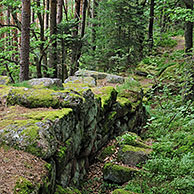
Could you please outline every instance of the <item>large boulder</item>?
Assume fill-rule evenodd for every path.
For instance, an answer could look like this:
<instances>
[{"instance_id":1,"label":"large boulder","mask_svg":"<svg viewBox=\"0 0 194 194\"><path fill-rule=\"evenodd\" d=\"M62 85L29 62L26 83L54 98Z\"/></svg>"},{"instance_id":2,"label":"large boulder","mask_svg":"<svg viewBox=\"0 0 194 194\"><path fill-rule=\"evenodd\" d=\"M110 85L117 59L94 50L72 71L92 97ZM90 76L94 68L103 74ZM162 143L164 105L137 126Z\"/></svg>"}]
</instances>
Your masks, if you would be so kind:
<instances>
[{"instance_id":1,"label":"large boulder","mask_svg":"<svg viewBox=\"0 0 194 194\"><path fill-rule=\"evenodd\" d=\"M96 80L92 77L82 77L70 76L64 81L65 85L66 83L79 84L85 84L90 87L95 87L96 85Z\"/></svg>"},{"instance_id":2,"label":"large boulder","mask_svg":"<svg viewBox=\"0 0 194 194\"><path fill-rule=\"evenodd\" d=\"M123 145L125 146L121 146L118 153L118 158L125 164L134 166L138 164L139 163L144 162L148 159L148 155L150 152L150 150L148 149L137 147L136 147L129 145Z\"/></svg>"},{"instance_id":3,"label":"large boulder","mask_svg":"<svg viewBox=\"0 0 194 194\"><path fill-rule=\"evenodd\" d=\"M75 72L75 76L81 77L79 76L84 77L92 77L96 79L96 80L101 79L105 79L106 78L108 74L106 73L94 71L86 70L77 70L79 71Z\"/></svg>"},{"instance_id":4,"label":"large boulder","mask_svg":"<svg viewBox=\"0 0 194 194\"><path fill-rule=\"evenodd\" d=\"M13 147L21 149L44 159L50 158L57 150L57 136L56 132L60 130L58 124L62 118L67 117L71 117L72 109L66 108L58 110L50 110L52 109L44 110L38 109L28 110L20 108L16 106L17 107L12 107L7 110L10 114L6 116L5 114L0 122L0 144L6 144ZM24 113L20 112L24 111Z\"/></svg>"},{"instance_id":5,"label":"large boulder","mask_svg":"<svg viewBox=\"0 0 194 194\"><path fill-rule=\"evenodd\" d=\"M62 87L62 81L60 79L54 78L55 79L49 78L34 78L36 79L32 79L28 81L28 84L34 87L43 88L41 87L45 88L50 87L48 88L53 87Z\"/></svg>"},{"instance_id":6,"label":"large boulder","mask_svg":"<svg viewBox=\"0 0 194 194\"><path fill-rule=\"evenodd\" d=\"M107 78L106 76L107 83L123 84L125 82L125 78L121 76L114 75L110 74L108 74Z\"/></svg>"},{"instance_id":7,"label":"large boulder","mask_svg":"<svg viewBox=\"0 0 194 194\"><path fill-rule=\"evenodd\" d=\"M67 90L53 91L55 90L44 89L26 88L20 87L22 88L13 88L9 90L9 93L7 97L7 104L10 105L15 105L15 104L24 106L25 107L30 108L45 107L50 108L48 107L57 108L70 107L74 107L80 104L84 101L84 98L76 92ZM84 90L82 92L86 91L88 90Z\"/></svg>"},{"instance_id":8,"label":"large boulder","mask_svg":"<svg viewBox=\"0 0 194 194\"><path fill-rule=\"evenodd\" d=\"M133 168L128 167L119 165L112 163L106 163L103 169L103 176L104 180L113 182L118 184L122 184L129 181L130 180L134 177L134 174L138 172L138 170Z\"/></svg>"}]
</instances>

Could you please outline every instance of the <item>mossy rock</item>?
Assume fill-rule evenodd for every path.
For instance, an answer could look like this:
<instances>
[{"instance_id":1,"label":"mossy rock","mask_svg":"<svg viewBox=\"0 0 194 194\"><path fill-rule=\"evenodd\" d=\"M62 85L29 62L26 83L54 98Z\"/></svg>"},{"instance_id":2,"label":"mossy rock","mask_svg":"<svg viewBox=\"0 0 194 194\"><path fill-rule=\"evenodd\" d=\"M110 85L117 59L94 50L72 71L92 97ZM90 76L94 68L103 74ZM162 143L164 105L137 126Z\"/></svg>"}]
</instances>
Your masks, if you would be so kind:
<instances>
[{"instance_id":1,"label":"mossy rock","mask_svg":"<svg viewBox=\"0 0 194 194\"><path fill-rule=\"evenodd\" d=\"M70 187L66 188L61 187L63 186L57 185L56 188L56 190L54 194L81 194L81 193L78 189Z\"/></svg>"},{"instance_id":2,"label":"mossy rock","mask_svg":"<svg viewBox=\"0 0 194 194\"><path fill-rule=\"evenodd\" d=\"M20 114L18 118L19 111L20 113L21 108L15 108L13 107L8 110L10 110L10 116L9 114L3 117L3 118L0 122L0 144L6 144L14 147L18 149L24 150L35 155L45 159L48 158L56 152L57 146L57 142L56 131L61 129L57 129L56 123L61 121L59 120L66 117L71 117L72 109L67 108L56 110L46 110L42 111L33 109L27 113ZM55 129L53 128L55 125Z\"/></svg>"},{"instance_id":3,"label":"mossy rock","mask_svg":"<svg viewBox=\"0 0 194 194\"><path fill-rule=\"evenodd\" d=\"M36 79L32 79L27 82L30 86L37 88L48 88L57 87L61 88L62 87L62 83L60 79L54 78L55 79L49 78L34 78Z\"/></svg>"},{"instance_id":4,"label":"mossy rock","mask_svg":"<svg viewBox=\"0 0 194 194\"><path fill-rule=\"evenodd\" d=\"M12 88L9 92L8 96L7 97L7 104L10 105L20 105L29 108L45 107L49 108L50 107L55 108L74 107L84 102L85 99L79 94L75 92L66 90L58 91L51 90L47 89L32 89L26 88L20 87L22 88Z\"/></svg>"},{"instance_id":5,"label":"mossy rock","mask_svg":"<svg viewBox=\"0 0 194 194\"><path fill-rule=\"evenodd\" d=\"M75 76L86 77L92 77L96 79L96 80L101 79L105 79L106 78L108 74L103 72L94 71L86 70L80 70L76 72L75 71Z\"/></svg>"},{"instance_id":6,"label":"mossy rock","mask_svg":"<svg viewBox=\"0 0 194 194\"><path fill-rule=\"evenodd\" d=\"M64 85L69 83L70 84L84 84L88 86L89 87L95 87L96 85L96 80L92 77L81 77L71 76L67 78L64 82L65 83Z\"/></svg>"},{"instance_id":7,"label":"mossy rock","mask_svg":"<svg viewBox=\"0 0 194 194\"><path fill-rule=\"evenodd\" d=\"M122 161L125 165L126 164L134 166L138 164L139 163L145 162L148 158L148 156L151 151L150 149L147 149L133 146L129 145L123 145L125 146L121 146L118 153L118 159Z\"/></svg>"},{"instance_id":8,"label":"mossy rock","mask_svg":"<svg viewBox=\"0 0 194 194\"><path fill-rule=\"evenodd\" d=\"M91 89L97 99L101 100L101 107L103 108L107 108L111 106L112 104L116 102L117 95L117 91L113 88L115 87L109 86L105 86L107 87L96 87Z\"/></svg>"},{"instance_id":9,"label":"mossy rock","mask_svg":"<svg viewBox=\"0 0 194 194\"><path fill-rule=\"evenodd\" d=\"M90 85L89 87L88 84L82 83L79 84L75 83L77 84L69 82L68 83L64 83L63 86L65 90L74 91L81 93L82 93L87 90L90 89Z\"/></svg>"},{"instance_id":10,"label":"mossy rock","mask_svg":"<svg viewBox=\"0 0 194 194\"><path fill-rule=\"evenodd\" d=\"M126 182L127 182L133 178L135 173L139 171L138 170L133 168L123 166L112 163L109 162L104 165L103 172L103 177L105 181L110 181L118 184L122 184Z\"/></svg>"},{"instance_id":11,"label":"mossy rock","mask_svg":"<svg viewBox=\"0 0 194 194\"><path fill-rule=\"evenodd\" d=\"M117 189L113 191L112 194L133 194L133 192L127 191L123 189Z\"/></svg>"},{"instance_id":12,"label":"mossy rock","mask_svg":"<svg viewBox=\"0 0 194 194\"><path fill-rule=\"evenodd\" d=\"M5 106L7 102L7 97L11 88L10 86L0 85L0 106Z\"/></svg>"},{"instance_id":13,"label":"mossy rock","mask_svg":"<svg viewBox=\"0 0 194 194\"><path fill-rule=\"evenodd\" d=\"M9 77L5 76L0 76L0 85L9 85L7 84L11 83L11 81Z\"/></svg>"}]
</instances>

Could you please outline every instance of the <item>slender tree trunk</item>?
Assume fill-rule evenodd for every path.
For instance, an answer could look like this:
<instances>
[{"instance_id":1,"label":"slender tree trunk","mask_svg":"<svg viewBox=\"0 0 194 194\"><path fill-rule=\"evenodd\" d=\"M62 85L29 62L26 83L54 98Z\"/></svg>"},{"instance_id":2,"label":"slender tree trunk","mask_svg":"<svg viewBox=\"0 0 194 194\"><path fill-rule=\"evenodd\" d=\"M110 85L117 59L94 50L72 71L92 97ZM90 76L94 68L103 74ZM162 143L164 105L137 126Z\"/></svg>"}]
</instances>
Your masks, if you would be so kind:
<instances>
[{"instance_id":1,"label":"slender tree trunk","mask_svg":"<svg viewBox=\"0 0 194 194\"><path fill-rule=\"evenodd\" d=\"M49 13L48 13L50 9L50 0L46 0L46 12L47 10L46 17L46 21L45 24L46 22L45 27L47 30L49 27Z\"/></svg>"},{"instance_id":2,"label":"slender tree trunk","mask_svg":"<svg viewBox=\"0 0 194 194\"><path fill-rule=\"evenodd\" d=\"M185 23L185 52L190 52L193 47L193 22L191 22L189 21ZM187 9L189 9L193 10L193 0L184 0L184 2L186 6Z\"/></svg>"},{"instance_id":3,"label":"slender tree trunk","mask_svg":"<svg viewBox=\"0 0 194 194\"><path fill-rule=\"evenodd\" d=\"M50 7L50 34L52 45L50 51L49 62L49 66L54 69L54 71L52 77L57 78L57 72L58 74L57 69L57 46L56 37L55 37L57 33L57 28L56 24L57 25L56 21L57 7L57 0L51 0Z\"/></svg>"},{"instance_id":4,"label":"slender tree trunk","mask_svg":"<svg viewBox=\"0 0 194 194\"><path fill-rule=\"evenodd\" d=\"M45 55L44 54L44 21L43 17L44 18L40 11L39 10L37 14L38 18L40 27L40 38L41 42L40 47L40 56L41 54L40 58L37 62L36 67L37 65L37 77L40 78L42 77L41 65L42 59L41 61L42 57L41 56ZM38 8L40 8L40 0L37 0L36 3Z\"/></svg>"},{"instance_id":5,"label":"slender tree trunk","mask_svg":"<svg viewBox=\"0 0 194 194\"><path fill-rule=\"evenodd\" d=\"M83 38L85 33L86 19L86 15L87 5L87 3L88 5L87 0L83 0L83 6L82 13L82 17L81 32L81 38Z\"/></svg>"},{"instance_id":6,"label":"slender tree trunk","mask_svg":"<svg viewBox=\"0 0 194 194\"><path fill-rule=\"evenodd\" d=\"M58 0L57 3L57 24L61 23L63 15L63 11L62 13L63 10L64 0Z\"/></svg>"},{"instance_id":7,"label":"slender tree trunk","mask_svg":"<svg viewBox=\"0 0 194 194\"><path fill-rule=\"evenodd\" d=\"M66 19L68 22L68 0L65 0L64 10L65 12Z\"/></svg>"},{"instance_id":8,"label":"slender tree trunk","mask_svg":"<svg viewBox=\"0 0 194 194\"><path fill-rule=\"evenodd\" d=\"M149 28L149 32L148 37L150 50L152 50L153 44L153 31L154 17L154 0L151 0L150 5L150 13Z\"/></svg>"},{"instance_id":9,"label":"slender tree trunk","mask_svg":"<svg viewBox=\"0 0 194 194\"><path fill-rule=\"evenodd\" d=\"M72 76L77 70L76 65L77 67L77 57L79 50L79 45L75 44L74 45L72 49L72 54L71 63L72 65L70 69L70 75ZM78 36L79 27L78 22L80 19L80 0L75 0L75 9L74 18L76 19L77 23L77 24L73 32L73 36L76 37Z\"/></svg>"},{"instance_id":10,"label":"slender tree trunk","mask_svg":"<svg viewBox=\"0 0 194 194\"><path fill-rule=\"evenodd\" d=\"M29 78L29 58L30 40L30 18L31 14L30 7L30 0L22 0L22 13L21 30L21 44L20 59L21 57L20 66L20 81L28 80Z\"/></svg>"},{"instance_id":11,"label":"slender tree trunk","mask_svg":"<svg viewBox=\"0 0 194 194\"><path fill-rule=\"evenodd\" d=\"M94 52L96 48L96 30L95 29L96 25L94 22L92 25L92 43L93 45L92 48ZM92 15L92 19L95 19L97 15L98 0L93 0Z\"/></svg>"}]
</instances>

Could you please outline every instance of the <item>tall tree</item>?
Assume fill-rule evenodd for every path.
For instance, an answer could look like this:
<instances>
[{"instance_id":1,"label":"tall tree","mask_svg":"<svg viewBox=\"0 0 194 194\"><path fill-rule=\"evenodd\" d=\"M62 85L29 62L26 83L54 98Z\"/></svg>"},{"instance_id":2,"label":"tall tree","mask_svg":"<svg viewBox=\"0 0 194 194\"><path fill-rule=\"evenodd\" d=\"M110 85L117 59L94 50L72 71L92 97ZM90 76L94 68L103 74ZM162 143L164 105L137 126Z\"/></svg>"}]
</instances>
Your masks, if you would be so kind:
<instances>
[{"instance_id":1,"label":"tall tree","mask_svg":"<svg viewBox=\"0 0 194 194\"><path fill-rule=\"evenodd\" d=\"M71 61L72 65L70 69L70 75L73 75L77 69L78 58L76 57L78 57L79 47L81 47L77 44L78 42L79 41L75 42L74 40L74 44L72 48L72 56ZM80 0L75 0L75 7L74 18L75 18L77 23L74 29L73 33L73 37L76 38L78 35L79 29L79 25L78 23L80 19Z\"/></svg>"},{"instance_id":2,"label":"tall tree","mask_svg":"<svg viewBox=\"0 0 194 194\"><path fill-rule=\"evenodd\" d=\"M153 31L154 17L154 4L155 4L154 0L151 0L150 5L150 12L149 27L149 34L148 35L149 43L150 51L152 49L153 45Z\"/></svg>"},{"instance_id":3,"label":"tall tree","mask_svg":"<svg viewBox=\"0 0 194 194\"><path fill-rule=\"evenodd\" d=\"M193 22L189 21L186 21L185 26L185 51L188 52L192 49L190 48L193 48ZM185 5L187 9L193 10L193 0L184 0Z\"/></svg>"},{"instance_id":4,"label":"tall tree","mask_svg":"<svg viewBox=\"0 0 194 194\"><path fill-rule=\"evenodd\" d=\"M22 12L21 29L21 41L20 62L20 81L28 80L29 78L29 59L30 41L30 18L31 14L30 5L31 1L29 0L22 0Z\"/></svg>"},{"instance_id":5,"label":"tall tree","mask_svg":"<svg viewBox=\"0 0 194 194\"><path fill-rule=\"evenodd\" d=\"M50 36L51 38L52 46L50 50L49 62L49 66L54 69L54 71L52 77L57 77L57 72L58 74L57 69L57 43L56 39L57 29L57 0L51 0L50 5Z\"/></svg>"}]
</instances>

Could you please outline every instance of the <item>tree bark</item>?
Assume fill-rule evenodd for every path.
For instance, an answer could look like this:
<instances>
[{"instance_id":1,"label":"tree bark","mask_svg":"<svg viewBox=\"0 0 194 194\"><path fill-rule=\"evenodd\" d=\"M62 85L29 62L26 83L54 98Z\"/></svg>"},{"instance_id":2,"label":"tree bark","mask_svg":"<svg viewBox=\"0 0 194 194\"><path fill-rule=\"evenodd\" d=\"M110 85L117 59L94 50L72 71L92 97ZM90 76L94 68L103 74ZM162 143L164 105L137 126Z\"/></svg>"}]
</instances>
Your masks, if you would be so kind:
<instances>
[{"instance_id":1,"label":"tree bark","mask_svg":"<svg viewBox=\"0 0 194 194\"><path fill-rule=\"evenodd\" d=\"M62 13L63 10L64 0L57 0L57 24L61 23L63 15L63 11Z\"/></svg>"},{"instance_id":2,"label":"tree bark","mask_svg":"<svg viewBox=\"0 0 194 194\"><path fill-rule=\"evenodd\" d=\"M57 28L56 24L57 25L56 21L57 7L57 0L51 0L50 5L50 34L52 45L50 50L49 63L49 67L53 68L54 70L52 77L55 78L57 78L57 72L58 74L57 69L57 44L55 35L57 34Z\"/></svg>"},{"instance_id":3,"label":"tree bark","mask_svg":"<svg viewBox=\"0 0 194 194\"><path fill-rule=\"evenodd\" d=\"M70 75L72 76L75 72L76 70L77 72L77 65L78 61L77 56L78 56L79 48L80 46L76 43L75 45L74 43L72 50L72 54L71 63L72 65L70 69ZM79 26L78 22L80 19L80 0L75 0L75 9L74 18L76 19L77 23L77 24L73 32L73 36L76 37L78 36Z\"/></svg>"},{"instance_id":4,"label":"tree bark","mask_svg":"<svg viewBox=\"0 0 194 194\"><path fill-rule=\"evenodd\" d=\"M30 41L30 18L31 14L30 7L30 0L22 0L22 13L21 30L21 44L20 59L21 57L20 66L20 81L28 80L29 78L29 59Z\"/></svg>"},{"instance_id":5,"label":"tree bark","mask_svg":"<svg viewBox=\"0 0 194 194\"><path fill-rule=\"evenodd\" d=\"M187 21L186 20L185 27L185 51L186 53L191 51L191 50L193 47L193 22ZM193 0L184 0L184 2L186 6L187 9L189 9L193 10Z\"/></svg>"},{"instance_id":6,"label":"tree bark","mask_svg":"<svg viewBox=\"0 0 194 194\"><path fill-rule=\"evenodd\" d=\"M154 17L154 0L151 0L150 5L150 13L149 28L149 32L148 37L150 50L152 50L153 44L153 31Z\"/></svg>"},{"instance_id":7,"label":"tree bark","mask_svg":"<svg viewBox=\"0 0 194 194\"><path fill-rule=\"evenodd\" d=\"M95 28L96 26L95 21L92 25L92 43L93 45L92 48L94 52L96 48L96 29ZM96 19L97 13L98 3L99 5L98 1L100 0L93 0L92 15L92 19Z\"/></svg>"},{"instance_id":8,"label":"tree bark","mask_svg":"<svg viewBox=\"0 0 194 194\"><path fill-rule=\"evenodd\" d=\"M41 41L40 46L40 56L44 55L44 14L43 16L39 10L37 14L38 18L40 27L40 39ZM42 61L40 58L37 62L36 66L37 68L37 77L40 78L42 77L41 65L41 61ZM40 0L38 0L36 1L37 7L41 8L40 7Z\"/></svg>"}]
</instances>

